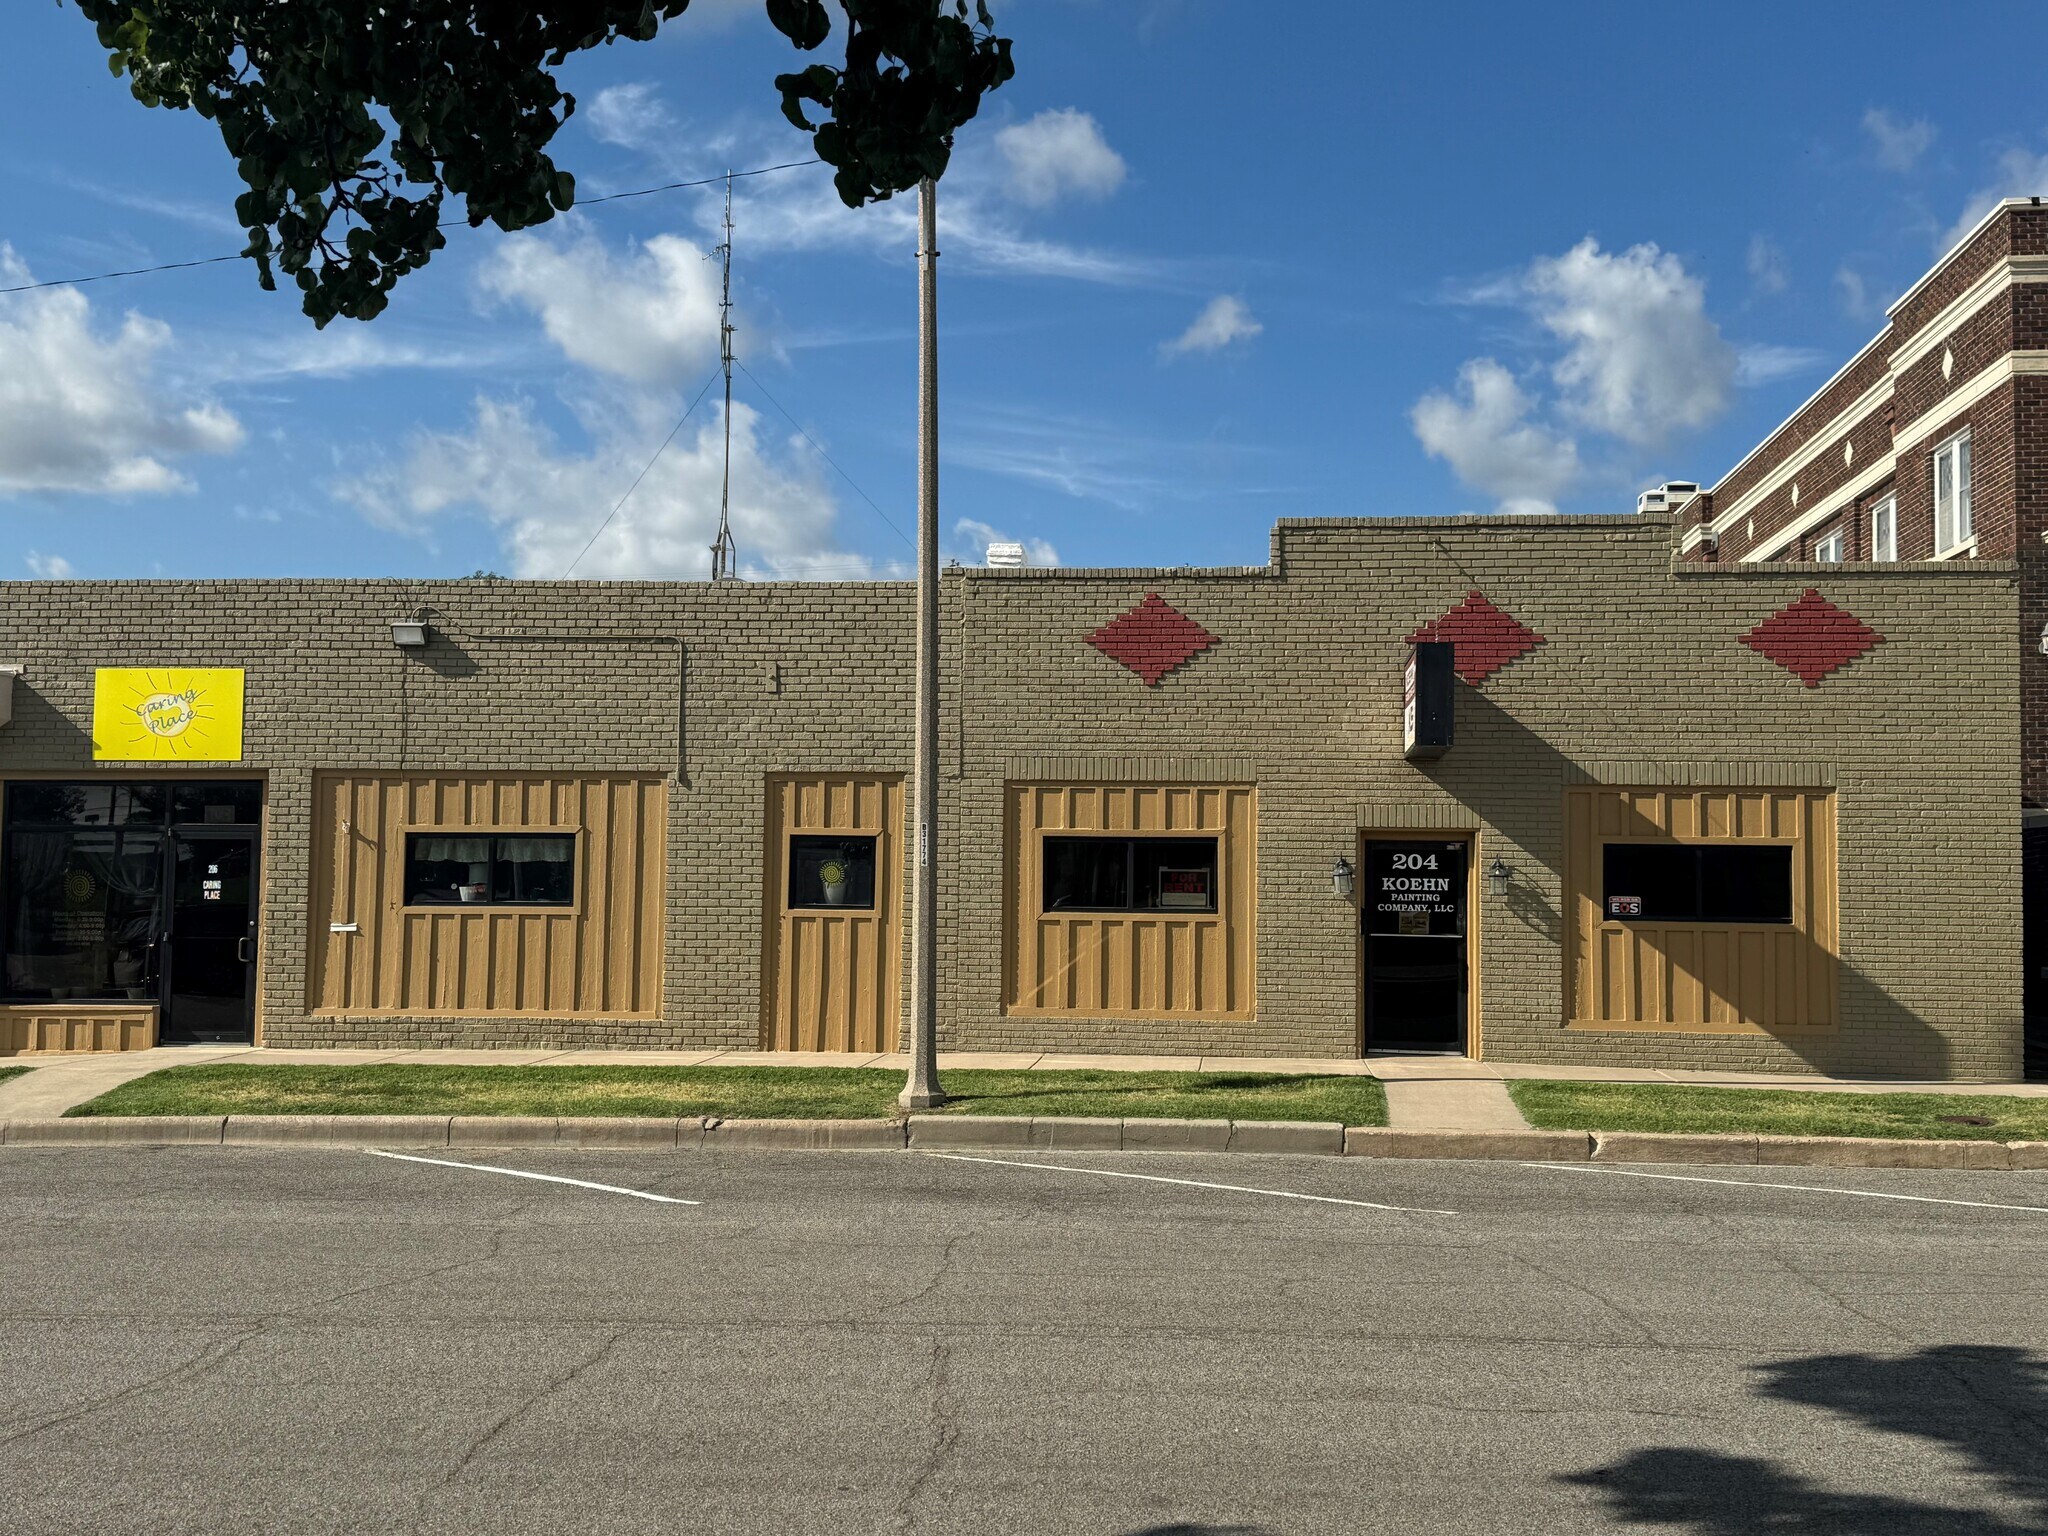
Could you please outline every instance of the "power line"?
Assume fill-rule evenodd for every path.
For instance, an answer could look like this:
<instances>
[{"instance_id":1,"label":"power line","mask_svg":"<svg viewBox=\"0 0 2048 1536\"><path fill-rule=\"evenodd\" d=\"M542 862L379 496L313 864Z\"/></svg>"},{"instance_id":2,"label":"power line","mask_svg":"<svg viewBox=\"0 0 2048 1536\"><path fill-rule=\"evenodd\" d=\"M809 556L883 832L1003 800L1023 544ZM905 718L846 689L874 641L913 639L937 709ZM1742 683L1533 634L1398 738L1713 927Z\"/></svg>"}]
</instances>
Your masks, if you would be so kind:
<instances>
[{"instance_id":1,"label":"power line","mask_svg":"<svg viewBox=\"0 0 2048 1536\"><path fill-rule=\"evenodd\" d=\"M759 176L790 169L806 167L826 163L820 159L814 158L746 170L734 171L703 179L673 182L652 187L621 192L577 201L574 208L582 208L610 202L647 196L662 192L720 184L729 179L739 179Z\"/></svg>"},{"instance_id":2,"label":"power line","mask_svg":"<svg viewBox=\"0 0 2048 1536\"><path fill-rule=\"evenodd\" d=\"M602 534L634 493L721 374L722 368L714 371L628 488L597 528L564 573L563 580L568 579Z\"/></svg>"},{"instance_id":3,"label":"power line","mask_svg":"<svg viewBox=\"0 0 2048 1536\"><path fill-rule=\"evenodd\" d=\"M73 286L119 278L192 268L245 259L242 253L230 254L96 274L83 277L38 281L0 288L0 295L66 286Z\"/></svg>"},{"instance_id":4,"label":"power line","mask_svg":"<svg viewBox=\"0 0 2048 1536\"><path fill-rule=\"evenodd\" d=\"M800 422L787 411L741 361L736 360L736 364L776 410L785 417L805 440L861 497L882 521L907 545L915 549L915 543L868 494L810 435Z\"/></svg>"},{"instance_id":5,"label":"power line","mask_svg":"<svg viewBox=\"0 0 2048 1536\"><path fill-rule=\"evenodd\" d=\"M93 283L113 279L181 270L247 259L246 252L233 253L76 277L34 281L0 288L0 295ZM577 209L667 192L717 184L727 180L726 174L709 178L673 182L581 200L573 206ZM825 163L816 158L728 173L734 179L758 176ZM467 218L441 221L439 228L470 227Z\"/></svg>"}]
</instances>

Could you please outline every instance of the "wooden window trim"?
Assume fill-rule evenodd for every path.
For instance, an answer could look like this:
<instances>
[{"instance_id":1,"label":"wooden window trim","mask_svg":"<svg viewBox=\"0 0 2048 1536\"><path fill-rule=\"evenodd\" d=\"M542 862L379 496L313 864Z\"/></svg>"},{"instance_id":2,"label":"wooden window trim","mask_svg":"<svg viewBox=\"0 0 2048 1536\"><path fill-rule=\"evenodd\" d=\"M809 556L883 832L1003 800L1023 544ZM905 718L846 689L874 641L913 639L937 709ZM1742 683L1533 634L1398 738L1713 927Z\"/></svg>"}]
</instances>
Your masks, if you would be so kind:
<instances>
[{"instance_id":1,"label":"wooden window trim","mask_svg":"<svg viewBox=\"0 0 2048 1536\"><path fill-rule=\"evenodd\" d=\"M1701 836L1601 834L1594 823L1591 840L1596 867L1598 846L1609 843L1657 844L1669 846L1790 846L1794 851L1794 932L1816 949L1829 965L1825 1019L1796 1023L1753 1024L1740 1019L1675 1021L1605 1018L1578 1011L1578 983L1597 964L1591 948L1579 953L1569 905L1560 955L1564 1030L1571 1033L1599 1033L1807 1039L1838 1033L1844 1026L1840 988L1841 949L1839 871L1839 798L1834 786L1628 785L1600 784L1568 787L1565 810L1566 848L1565 890L1568 900L1590 900L1591 887L1570 885L1577 815L1597 816L1597 802L1606 795L1720 796L1791 795L1805 801L1801 831L1789 836L1747 836L1732 832ZM1596 901L1594 921L1583 931L1589 936L1627 936L1639 941L1660 942L1667 933L1699 933L1707 925L1609 919ZM1710 931L1732 943L1786 935L1784 924L1713 924ZM1800 856L1801 850L1832 861L1824 867ZM1826 811L1816 838L1813 814L1823 805ZM1823 883L1817 888L1807 875L1818 870ZM1817 924L1825 927L1825 942L1814 936Z\"/></svg>"}]
</instances>

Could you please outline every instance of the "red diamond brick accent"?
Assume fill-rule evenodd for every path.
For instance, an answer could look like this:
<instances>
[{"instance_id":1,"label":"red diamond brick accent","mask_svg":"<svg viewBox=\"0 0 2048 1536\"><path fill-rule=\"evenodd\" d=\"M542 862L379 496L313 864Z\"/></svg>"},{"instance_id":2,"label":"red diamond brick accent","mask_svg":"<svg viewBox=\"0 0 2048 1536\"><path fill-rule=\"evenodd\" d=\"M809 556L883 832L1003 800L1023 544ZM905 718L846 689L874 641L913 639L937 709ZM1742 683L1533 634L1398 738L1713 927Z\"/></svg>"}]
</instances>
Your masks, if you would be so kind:
<instances>
[{"instance_id":1,"label":"red diamond brick accent","mask_svg":"<svg viewBox=\"0 0 2048 1536\"><path fill-rule=\"evenodd\" d=\"M1744 634L1741 642L1802 679L1807 687L1816 687L1821 679L1882 643L1884 637L1862 621L1822 598L1816 589L1808 588L1802 596Z\"/></svg>"},{"instance_id":2,"label":"red diamond brick accent","mask_svg":"<svg viewBox=\"0 0 2048 1536\"><path fill-rule=\"evenodd\" d=\"M1407 642L1446 641L1453 643L1455 671L1469 684L1476 684L1545 641L1544 637L1496 607L1475 588L1453 609L1407 636Z\"/></svg>"},{"instance_id":3,"label":"red diamond brick accent","mask_svg":"<svg viewBox=\"0 0 2048 1536\"><path fill-rule=\"evenodd\" d=\"M1141 603L1091 634L1087 640L1103 653L1136 673L1149 686L1155 686L1159 679L1201 651L1219 642L1217 637L1174 608L1156 593L1148 593Z\"/></svg>"}]
</instances>

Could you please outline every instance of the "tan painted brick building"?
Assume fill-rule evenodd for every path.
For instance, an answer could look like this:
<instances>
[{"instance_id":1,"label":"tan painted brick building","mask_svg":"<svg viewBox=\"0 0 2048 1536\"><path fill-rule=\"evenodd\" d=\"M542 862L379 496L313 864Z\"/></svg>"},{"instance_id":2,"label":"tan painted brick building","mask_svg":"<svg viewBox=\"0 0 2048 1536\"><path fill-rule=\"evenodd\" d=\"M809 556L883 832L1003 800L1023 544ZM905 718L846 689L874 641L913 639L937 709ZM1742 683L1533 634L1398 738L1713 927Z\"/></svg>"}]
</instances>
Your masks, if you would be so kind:
<instances>
[{"instance_id":1,"label":"tan painted brick building","mask_svg":"<svg viewBox=\"0 0 2048 1536\"><path fill-rule=\"evenodd\" d=\"M2009 561L1697 564L1675 556L1688 523L1665 516L1283 522L1267 566L1224 570L966 570L943 578L941 1028L946 1047L1345 1057L1393 1045L1505 1059L1974 1077L2016 1076L2020 1060L2018 569ZM273 1044L728 1046L871 1049L896 1043L904 971L912 590L897 584L241 581L0 586L4 660L21 668L0 740L1 1049L247 1034ZM1403 698L1412 639L1447 641L1456 666L1454 743L1434 760L1404 757ZM224 691L242 690L240 742Z\"/></svg>"}]
</instances>

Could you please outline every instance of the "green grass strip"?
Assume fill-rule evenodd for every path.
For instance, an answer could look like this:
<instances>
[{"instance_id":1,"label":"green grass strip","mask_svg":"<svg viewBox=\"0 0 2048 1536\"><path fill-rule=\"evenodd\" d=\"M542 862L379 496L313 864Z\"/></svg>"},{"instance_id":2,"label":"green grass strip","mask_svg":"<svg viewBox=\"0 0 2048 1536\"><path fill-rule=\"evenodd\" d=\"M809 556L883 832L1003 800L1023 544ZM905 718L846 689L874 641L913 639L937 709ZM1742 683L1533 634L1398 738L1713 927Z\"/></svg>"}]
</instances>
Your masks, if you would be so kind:
<instances>
[{"instance_id":1,"label":"green grass strip","mask_svg":"<svg viewBox=\"0 0 2048 1536\"><path fill-rule=\"evenodd\" d=\"M33 1068L26 1066L0 1066L0 1084L29 1072Z\"/></svg>"},{"instance_id":2,"label":"green grass strip","mask_svg":"<svg viewBox=\"0 0 2048 1536\"><path fill-rule=\"evenodd\" d=\"M220 1064L172 1068L135 1079L67 1112L71 1116L196 1115L490 1115L772 1118L874 1118L892 1115L904 1075L894 1070L799 1067L447 1066L397 1064L330 1066ZM1378 1081L1367 1077L1265 1073L956 1070L943 1073L947 1114L1301 1120L1373 1126L1385 1124L1385 1098Z\"/></svg>"},{"instance_id":3,"label":"green grass strip","mask_svg":"<svg viewBox=\"0 0 2048 1536\"><path fill-rule=\"evenodd\" d=\"M1903 1139L1946 1139L2003 1141L2048 1139L2048 1098L1928 1093L1857 1093L1801 1090L1698 1087L1684 1085L1522 1080L1509 1083L1509 1093L1533 1127L1549 1129L1699 1133L1720 1132Z\"/></svg>"}]
</instances>

